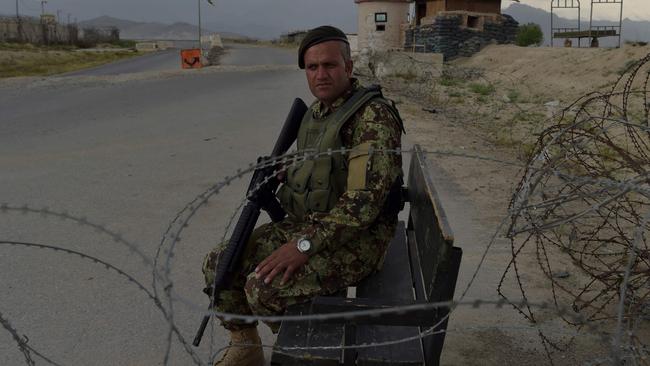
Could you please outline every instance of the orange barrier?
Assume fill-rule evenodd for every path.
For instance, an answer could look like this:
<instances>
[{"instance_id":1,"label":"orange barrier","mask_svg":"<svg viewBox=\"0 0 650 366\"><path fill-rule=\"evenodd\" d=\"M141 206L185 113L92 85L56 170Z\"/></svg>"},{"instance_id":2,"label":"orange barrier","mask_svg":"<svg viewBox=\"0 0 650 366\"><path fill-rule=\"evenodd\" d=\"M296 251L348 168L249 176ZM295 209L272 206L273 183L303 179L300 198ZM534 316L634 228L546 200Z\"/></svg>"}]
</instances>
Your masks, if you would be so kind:
<instances>
[{"instance_id":1,"label":"orange barrier","mask_svg":"<svg viewBox=\"0 0 650 366\"><path fill-rule=\"evenodd\" d=\"M201 49L182 49L181 52L182 68L185 69L201 68L203 66L201 62Z\"/></svg>"}]
</instances>

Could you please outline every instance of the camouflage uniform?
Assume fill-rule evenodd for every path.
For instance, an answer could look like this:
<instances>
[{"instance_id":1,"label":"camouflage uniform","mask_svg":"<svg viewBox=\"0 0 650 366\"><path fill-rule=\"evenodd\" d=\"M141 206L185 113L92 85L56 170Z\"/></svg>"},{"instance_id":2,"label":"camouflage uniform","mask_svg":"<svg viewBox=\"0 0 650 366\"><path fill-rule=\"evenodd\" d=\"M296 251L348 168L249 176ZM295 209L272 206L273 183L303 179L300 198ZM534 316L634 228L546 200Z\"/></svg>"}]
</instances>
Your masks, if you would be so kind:
<instances>
[{"instance_id":1,"label":"camouflage uniform","mask_svg":"<svg viewBox=\"0 0 650 366\"><path fill-rule=\"evenodd\" d=\"M331 294L356 283L381 266L388 245L394 234L397 221L397 212L386 207L385 202L393 183L399 178L395 171L401 172L401 155L374 153L367 167L365 189L346 190L329 212L310 213L304 218L288 217L281 222L265 224L255 229L244 253L240 271L231 289L220 293L216 306L219 311L239 314L282 315L287 306L307 301L317 295ZM340 133L344 145L349 148L365 144L375 148L394 149L400 147L402 127L385 104L371 100L354 115L343 127ZM312 244L309 260L302 270L295 273L287 283L280 285L281 275L276 276L271 284L267 284L255 278L254 269L260 262L285 243L302 237L309 237ZM206 256L203 267L207 287L212 284L219 246ZM333 111L318 100L311 108L315 118L325 118ZM352 88L332 104L333 109L340 107L360 86L357 80L353 80ZM253 326L232 321L222 322L225 328L231 331Z\"/></svg>"}]
</instances>

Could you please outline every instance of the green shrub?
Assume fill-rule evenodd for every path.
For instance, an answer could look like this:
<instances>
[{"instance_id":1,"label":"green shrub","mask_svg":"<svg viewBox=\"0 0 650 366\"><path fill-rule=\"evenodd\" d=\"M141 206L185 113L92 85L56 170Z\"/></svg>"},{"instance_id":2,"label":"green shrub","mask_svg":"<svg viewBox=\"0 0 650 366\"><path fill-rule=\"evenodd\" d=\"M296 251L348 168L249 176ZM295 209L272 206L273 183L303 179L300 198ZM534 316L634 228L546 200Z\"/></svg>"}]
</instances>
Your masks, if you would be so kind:
<instances>
[{"instance_id":1,"label":"green shrub","mask_svg":"<svg viewBox=\"0 0 650 366\"><path fill-rule=\"evenodd\" d=\"M507 96L510 101L514 103L518 102L520 99L520 95L519 91L515 90L516 89L512 89L508 91Z\"/></svg>"},{"instance_id":2,"label":"green shrub","mask_svg":"<svg viewBox=\"0 0 650 366\"><path fill-rule=\"evenodd\" d=\"M469 85L469 89L474 93L479 94L484 96L492 94L495 90L494 86L491 84L487 84L473 83Z\"/></svg>"},{"instance_id":3,"label":"green shrub","mask_svg":"<svg viewBox=\"0 0 650 366\"><path fill-rule=\"evenodd\" d=\"M459 80L455 78L444 76L437 82L441 85L446 86L453 86L459 84Z\"/></svg>"},{"instance_id":4,"label":"green shrub","mask_svg":"<svg viewBox=\"0 0 650 366\"><path fill-rule=\"evenodd\" d=\"M617 69L617 74L621 76L630 71L634 68L639 64L640 60L628 60L618 71Z\"/></svg>"},{"instance_id":5,"label":"green shrub","mask_svg":"<svg viewBox=\"0 0 650 366\"><path fill-rule=\"evenodd\" d=\"M542 44L544 37L541 28L538 24L532 23L527 23L529 24L520 25L518 31L516 38L516 44L519 46L526 47L532 45L538 46Z\"/></svg>"}]
</instances>

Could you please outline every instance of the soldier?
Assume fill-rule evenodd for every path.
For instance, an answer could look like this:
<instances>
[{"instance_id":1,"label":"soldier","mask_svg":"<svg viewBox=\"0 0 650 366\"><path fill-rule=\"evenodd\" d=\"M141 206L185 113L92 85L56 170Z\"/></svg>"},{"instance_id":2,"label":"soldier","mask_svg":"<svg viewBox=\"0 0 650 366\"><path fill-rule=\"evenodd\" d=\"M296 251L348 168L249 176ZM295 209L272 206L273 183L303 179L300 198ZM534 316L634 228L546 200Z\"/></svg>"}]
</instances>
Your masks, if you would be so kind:
<instances>
[{"instance_id":1,"label":"soldier","mask_svg":"<svg viewBox=\"0 0 650 366\"><path fill-rule=\"evenodd\" d=\"M218 311L238 314L281 315L289 305L308 301L314 296L331 294L355 284L381 266L388 245L394 234L400 205L402 177L401 155L371 151L378 149L400 149L402 122L393 104L384 98L378 88L364 88L352 75L353 66L348 39L343 32L331 26L322 26L309 31L299 47L299 67L305 70L310 90L317 100L312 104L302 121L298 136L297 146L299 151L311 149L320 152L345 148L352 149L349 153L324 154L288 169L285 182L276 194L288 215L282 222L262 225L253 232L244 253L240 273L230 290L220 292L217 307ZM264 361L261 347L231 347L215 365L260 366ZM231 332L231 344L261 344L256 325L222 320L222 325ZM206 256L203 269L208 288L212 285L219 247ZM279 324L268 324L275 334Z\"/></svg>"}]
</instances>

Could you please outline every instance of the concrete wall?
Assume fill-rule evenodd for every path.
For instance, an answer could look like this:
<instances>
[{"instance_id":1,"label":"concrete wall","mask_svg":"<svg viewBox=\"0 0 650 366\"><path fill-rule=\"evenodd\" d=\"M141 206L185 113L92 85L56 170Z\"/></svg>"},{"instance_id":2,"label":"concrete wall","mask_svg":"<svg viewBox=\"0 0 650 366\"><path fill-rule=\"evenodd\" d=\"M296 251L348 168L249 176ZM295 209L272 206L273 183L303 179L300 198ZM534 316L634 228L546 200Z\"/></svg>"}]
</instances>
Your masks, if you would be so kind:
<instances>
[{"instance_id":1,"label":"concrete wall","mask_svg":"<svg viewBox=\"0 0 650 366\"><path fill-rule=\"evenodd\" d=\"M432 53L416 53L400 51L375 51L368 49L364 49L359 55L355 57L355 73L358 74L376 77L379 81L384 81L391 78L400 78L414 82L420 83L424 83L436 77L441 76L443 67L443 55Z\"/></svg>"},{"instance_id":2,"label":"concrete wall","mask_svg":"<svg viewBox=\"0 0 650 366\"><path fill-rule=\"evenodd\" d=\"M408 23L409 3L405 2L392 2L375 1L371 2L362 2L358 4L358 49L370 48L378 50L401 49L403 45L404 38L402 25ZM387 22L383 23L375 23L375 13L383 13L387 13ZM385 31L377 31L377 25L385 25Z\"/></svg>"},{"instance_id":3,"label":"concrete wall","mask_svg":"<svg viewBox=\"0 0 650 366\"><path fill-rule=\"evenodd\" d=\"M217 47L222 48L223 48L223 44L221 36L218 34L209 34L211 35L203 36L202 39L202 44L204 43L208 44L209 48Z\"/></svg>"},{"instance_id":4,"label":"concrete wall","mask_svg":"<svg viewBox=\"0 0 650 366\"><path fill-rule=\"evenodd\" d=\"M157 42L140 42L136 43L135 48L136 50L141 52L154 51L158 50L158 46Z\"/></svg>"},{"instance_id":5,"label":"concrete wall","mask_svg":"<svg viewBox=\"0 0 650 366\"><path fill-rule=\"evenodd\" d=\"M453 13L442 13L436 17L434 23L411 28L406 31L405 49L411 49L418 52L442 53L446 61L461 56L467 57L479 51L486 45L492 43L504 44L509 43L514 43L518 28L518 23L509 15L482 15L474 13L451 12ZM468 16L475 16L482 17L479 23L480 29L467 27Z\"/></svg>"},{"instance_id":6,"label":"concrete wall","mask_svg":"<svg viewBox=\"0 0 650 366\"><path fill-rule=\"evenodd\" d=\"M55 44L60 43L62 44L75 43L78 37L78 27L71 25L63 25L54 23L44 24L38 20L33 18L21 18L19 22L16 18L0 18L0 42L6 42L10 41L15 42L25 42L39 44Z\"/></svg>"}]
</instances>

